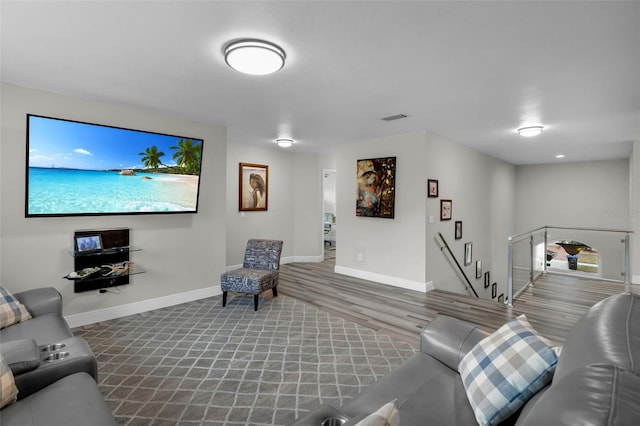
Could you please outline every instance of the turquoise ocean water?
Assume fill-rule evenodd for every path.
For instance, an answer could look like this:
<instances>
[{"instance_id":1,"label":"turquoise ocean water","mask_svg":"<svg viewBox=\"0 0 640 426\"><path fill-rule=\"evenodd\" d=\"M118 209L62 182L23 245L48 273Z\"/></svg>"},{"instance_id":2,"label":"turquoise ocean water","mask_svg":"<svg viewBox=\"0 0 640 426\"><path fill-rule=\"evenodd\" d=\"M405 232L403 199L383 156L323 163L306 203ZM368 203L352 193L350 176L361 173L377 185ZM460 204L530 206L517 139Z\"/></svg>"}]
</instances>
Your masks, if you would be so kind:
<instances>
[{"instance_id":1,"label":"turquoise ocean water","mask_svg":"<svg viewBox=\"0 0 640 426\"><path fill-rule=\"evenodd\" d=\"M197 178L186 177L164 174L140 173L136 171L136 176L122 176L116 171L100 171L45 168L29 168L29 189L28 214L101 213L194 211L197 203ZM142 179L143 175L152 179Z\"/></svg>"}]
</instances>

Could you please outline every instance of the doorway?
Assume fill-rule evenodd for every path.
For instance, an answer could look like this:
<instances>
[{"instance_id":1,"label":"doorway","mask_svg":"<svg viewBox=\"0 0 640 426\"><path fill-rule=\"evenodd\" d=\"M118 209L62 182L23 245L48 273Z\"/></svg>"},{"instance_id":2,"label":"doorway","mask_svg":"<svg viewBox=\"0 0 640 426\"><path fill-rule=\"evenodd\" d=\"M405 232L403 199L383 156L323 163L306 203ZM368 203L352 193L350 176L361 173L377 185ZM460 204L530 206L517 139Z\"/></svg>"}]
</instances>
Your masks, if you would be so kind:
<instances>
[{"instance_id":1,"label":"doorway","mask_svg":"<svg viewBox=\"0 0 640 426\"><path fill-rule=\"evenodd\" d=\"M326 260L329 257L335 257L335 253L337 241L336 194L336 171L329 169L323 169L323 229L324 255Z\"/></svg>"}]
</instances>

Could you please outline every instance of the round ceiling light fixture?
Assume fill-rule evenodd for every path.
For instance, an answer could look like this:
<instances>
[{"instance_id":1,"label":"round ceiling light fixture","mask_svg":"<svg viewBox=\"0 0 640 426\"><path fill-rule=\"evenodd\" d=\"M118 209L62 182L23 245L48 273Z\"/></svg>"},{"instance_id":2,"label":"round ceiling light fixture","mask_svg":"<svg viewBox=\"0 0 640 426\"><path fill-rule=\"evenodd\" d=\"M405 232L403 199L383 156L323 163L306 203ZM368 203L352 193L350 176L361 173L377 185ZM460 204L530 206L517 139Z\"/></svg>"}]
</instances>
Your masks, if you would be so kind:
<instances>
[{"instance_id":1,"label":"round ceiling light fixture","mask_svg":"<svg viewBox=\"0 0 640 426\"><path fill-rule=\"evenodd\" d=\"M284 66L286 55L283 49L272 43L260 40L246 39L229 43L225 48L224 54L226 63L232 68L242 73L254 75L264 75L276 72Z\"/></svg>"},{"instance_id":2,"label":"round ceiling light fixture","mask_svg":"<svg viewBox=\"0 0 640 426\"><path fill-rule=\"evenodd\" d=\"M536 136L541 134L544 128L543 126L538 125L536 126L531 126L519 128L517 130L518 134L525 137L529 137Z\"/></svg>"},{"instance_id":3,"label":"round ceiling light fixture","mask_svg":"<svg viewBox=\"0 0 640 426\"><path fill-rule=\"evenodd\" d=\"M276 140L276 142L278 145L279 146L285 148L291 147L294 143L295 142L291 139L287 138L280 138Z\"/></svg>"}]
</instances>

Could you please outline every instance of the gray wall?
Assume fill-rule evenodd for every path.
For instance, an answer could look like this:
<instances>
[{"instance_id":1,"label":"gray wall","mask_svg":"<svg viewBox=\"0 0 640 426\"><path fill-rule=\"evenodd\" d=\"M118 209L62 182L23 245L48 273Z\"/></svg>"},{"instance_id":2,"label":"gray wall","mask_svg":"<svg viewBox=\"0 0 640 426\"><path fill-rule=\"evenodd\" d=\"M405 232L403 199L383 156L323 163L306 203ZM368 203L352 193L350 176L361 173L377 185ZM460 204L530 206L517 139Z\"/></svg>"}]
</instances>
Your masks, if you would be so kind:
<instances>
[{"instance_id":1,"label":"gray wall","mask_svg":"<svg viewBox=\"0 0 640 426\"><path fill-rule=\"evenodd\" d=\"M236 143L229 143L227 150L226 198L227 232L226 249L227 267L235 267L242 263L246 241L251 238L280 239L284 241L282 257L283 264L294 261L318 261L322 259L322 210L321 171L317 154L303 154L274 147L264 148ZM269 165L268 211L250 211L240 212L238 206L239 180L239 163L249 163Z\"/></svg>"},{"instance_id":2,"label":"gray wall","mask_svg":"<svg viewBox=\"0 0 640 426\"><path fill-rule=\"evenodd\" d=\"M337 148L338 215L340 226L337 248L336 271L341 273L422 291L434 288L460 293L466 293L461 277L441 250L436 240L437 233L442 232L458 258L462 262L465 242L473 242L473 264L463 268L482 297L491 297L482 287L482 279L475 280L475 260L482 260L484 270L490 270L494 278L502 287L502 292L506 291L506 237L514 232L514 212L513 205L515 168L511 165L427 132L418 132L363 141L341 146ZM397 156L396 195L396 219L363 218L355 216L356 174L356 161L360 159ZM453 220L439 221L440 199L453 199ZM429 178L440 180L440 197L436 199L426 197L427 182ZM457 219L463 221L463 240L454 240L454 224ZM430 223L430 215L435 220Z\"/></svg>"},{"instance_id":3,"label":"gray wall","mask_svg":"<svg viewBox=\"0 0 640 426\"><path fill-rule=\"evenodd\" d=\"M155 306L149 299L181 300L179 294L189 293L188 298L204 297L216 291L217 278L225 266L226 214L224 201L226 197L226 129L222 127L193 122L160 113L107 102L92 101L2 84L2 128L0 182L2 204L0 210L0 281L13 292L44 286L53 286L61 292L64 298L64 314L68 315L112 309L116 307L129 306L135 311ZM170 134L182 134L204 139L203 166L198 214L174 215L78 217L56 218L24 218L26 113L43 115ZM121 286L121 294L73 293L73 282L60 278L73 270L73 260L69 253L72 248L74 229L131 227L132 244L144 249L133 254L133 260L146 270L145 274L133 276L131 285Z\"/></svg>"},{"instance_id":4,"label":"gray wall","mask_svg":"<svg viewBox=\"0 0 640 426\"><path fill-rule=\"evenodd\" d=\"M428 279L433 281L436 288L465 294L460 278L436 243L437 233L442 233L462 265L464 258L464 244L470 241L473 245L473 263L462 267L481 298L491 298L491 287L485 289L483 277L475 279L475 261L481 260L483 272L489 271L492 282L496 282L498 289L497 294L506 293L507 271L507 237L515 231L515 214L513 201L515 194L515 166L432 134L426 134L427 154L425 161L425 171L424 182L428 178L439 179L439 199L427 198L427 223L430 216L434 216L434 224L427 224L427 267ZM443 222L439 221L440 199L451 199L453 203L453 220ZM463 221L463 235L461 240L454 240L454 226L456 220Z\"/></svg>"},{"instance_id":5,"label":"gray wall","mask_svg":"<svg viewBox=\"0 0 640 426\"><path fill-rule=\"evenodd\" d=\"M629 229L631 225L629 192L630 186L629 159L551 164L541 165L518 166L516 170L516 215L518 232L525 232L543 226L602 228L611 229ZM552 230L549 234L549 242L565 239L571 239L586 243L599 251L602 263L600 273L603 278L620 280L625 278L619 274L624 270L624 247L620 242L624 234Z\"/></svg>"}]
</instances>

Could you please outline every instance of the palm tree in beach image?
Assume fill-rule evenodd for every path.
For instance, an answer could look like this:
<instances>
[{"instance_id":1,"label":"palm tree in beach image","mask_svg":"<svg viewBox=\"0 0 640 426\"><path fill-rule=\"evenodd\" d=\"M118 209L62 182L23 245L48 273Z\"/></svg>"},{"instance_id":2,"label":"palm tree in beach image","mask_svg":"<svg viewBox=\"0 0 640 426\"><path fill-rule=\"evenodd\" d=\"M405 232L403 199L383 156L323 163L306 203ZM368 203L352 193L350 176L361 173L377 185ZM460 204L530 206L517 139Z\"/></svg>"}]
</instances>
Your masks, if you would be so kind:
<instances>
[{"instance_id":1,"label":"palm tree in beach image","mask_svg":"<svg viewBox=\"0 0 640 426\"><path fill-rule=\"evenodd\" d=\"M146 148L144 152L138 154L144 157L141 160L144 164L147 169L156 169L163 164L160 158L166 154L163 152L158 150L157 146L153 145L153 146Z\"/></svg>"},{"instance_id":2,"label":"palm tree in beach image","mask_svg":"<svg viewBox=\"0 0 640 426\"><path fill-rule=\"evenodd\" d=\"M183 169L184 173L194 175L199 173L202 147L200 143L193 144L192 139L179 139L176 146L172 146L168 149L178 150L172 156L178 166Z\"/></svg>"}]
</instances>

